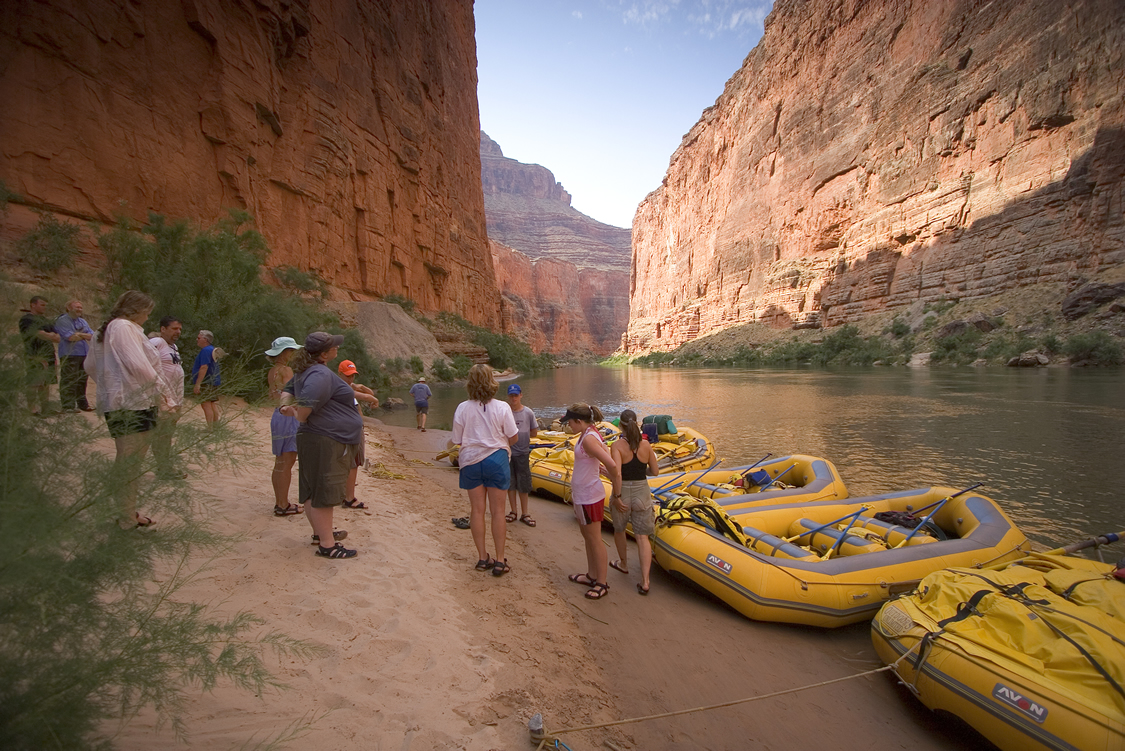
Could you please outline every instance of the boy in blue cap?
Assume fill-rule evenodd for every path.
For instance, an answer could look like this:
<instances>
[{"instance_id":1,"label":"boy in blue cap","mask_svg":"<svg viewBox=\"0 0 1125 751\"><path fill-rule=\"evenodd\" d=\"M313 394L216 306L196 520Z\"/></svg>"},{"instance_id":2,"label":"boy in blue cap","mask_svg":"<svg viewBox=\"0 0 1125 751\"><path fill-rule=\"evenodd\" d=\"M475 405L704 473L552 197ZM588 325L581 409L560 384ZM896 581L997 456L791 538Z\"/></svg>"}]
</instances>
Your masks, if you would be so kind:
<instances>
[{"instance_id":1,"label":"boy in blue cap","mask_svg":"<svg viewBox=\"0 0 1125 751\"><path fill-rule=\"evenodd\" d=\"M517 521L517 506L516 499L518 494L522 513L518 516L518 520L531 527L537 526L535 520L530 516L528 495L531 490L531 478L529 461L530 447L530 440L537 436L537 422L532 410L522 405L522 388L517 384L510 384L507 390L509 402L518 431L516 443L511 446L510 468L511 472L511 482L508 492L511 510L505 517L508 523Z\"/></svg>"}]
</instances>

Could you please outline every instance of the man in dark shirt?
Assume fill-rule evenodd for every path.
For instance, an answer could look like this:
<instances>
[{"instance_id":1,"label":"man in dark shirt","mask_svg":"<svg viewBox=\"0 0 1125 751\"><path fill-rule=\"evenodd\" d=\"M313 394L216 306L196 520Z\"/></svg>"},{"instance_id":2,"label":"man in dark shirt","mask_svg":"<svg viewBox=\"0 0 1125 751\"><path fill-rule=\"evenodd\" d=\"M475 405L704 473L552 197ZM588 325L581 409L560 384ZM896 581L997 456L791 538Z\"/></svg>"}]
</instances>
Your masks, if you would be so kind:
<instances>
[{"instance_id":1,"label":"man in dark shirt","mask_svg":"<svg viewBox=\"0 0 1125 751\"><path fill-rule=\"evenodd\" d=\"M32 414L45 415L48 407L49 385L53 379L55 364L55 345L61 340L53 326L45 316L48 300L39 296L33 296L30 301L28 311L19 321L19 329L25 345L27 381L27 396L28 406Z\"/></svg>"}]
</instances>

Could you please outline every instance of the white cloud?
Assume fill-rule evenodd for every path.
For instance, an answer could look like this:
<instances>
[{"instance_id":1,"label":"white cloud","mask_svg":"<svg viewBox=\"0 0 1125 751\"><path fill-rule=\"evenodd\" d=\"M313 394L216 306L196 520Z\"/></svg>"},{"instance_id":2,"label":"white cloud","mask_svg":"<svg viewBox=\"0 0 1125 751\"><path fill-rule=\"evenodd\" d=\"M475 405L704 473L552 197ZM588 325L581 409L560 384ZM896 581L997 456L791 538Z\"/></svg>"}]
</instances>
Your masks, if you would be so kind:
<instances>
[{"instance_id":1,"label":"white cloud","mask_svg":"<svg viewBox=\"0 0 1125 751\"><path fill-rule=\"evenodd\" d=\"M572 12L572 16L580 21L583 17L582 11L576 10Z\"/></svg>"}]
</instances>

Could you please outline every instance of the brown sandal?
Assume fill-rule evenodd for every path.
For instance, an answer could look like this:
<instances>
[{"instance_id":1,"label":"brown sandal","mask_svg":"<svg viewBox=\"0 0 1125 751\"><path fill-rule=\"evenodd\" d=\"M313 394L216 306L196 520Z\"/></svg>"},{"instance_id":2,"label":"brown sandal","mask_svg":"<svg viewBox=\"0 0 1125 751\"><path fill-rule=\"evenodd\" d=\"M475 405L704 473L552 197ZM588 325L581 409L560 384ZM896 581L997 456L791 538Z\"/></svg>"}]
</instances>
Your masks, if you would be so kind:
<instances>
[{"instance_id":1,"label":"brown sandal","mask_svg":"<svg viewBox=\"0 0 1125 751\"><path fill-rule=\"evenodd\" d=\"M600 599L608 594L609 586L608 584L595 582L595 583L585 594L586 599Z\"/></svg>"}]
</instances>

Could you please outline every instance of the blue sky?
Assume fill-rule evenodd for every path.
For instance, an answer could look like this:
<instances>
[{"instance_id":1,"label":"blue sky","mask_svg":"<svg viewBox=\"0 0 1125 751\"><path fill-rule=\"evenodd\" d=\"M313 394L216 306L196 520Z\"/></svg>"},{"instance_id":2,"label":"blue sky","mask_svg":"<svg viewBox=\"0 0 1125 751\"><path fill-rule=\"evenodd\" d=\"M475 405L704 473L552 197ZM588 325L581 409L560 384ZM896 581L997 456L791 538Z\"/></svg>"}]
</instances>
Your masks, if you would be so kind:
<instances>
[{"instance_id":1,"label":"blue sky","mask_svg":"<svg viewBox=\"0 0 1125 751\"><path fill-rule=\"evenodd\" d=\"M671 157L684 135L715 100L759 40L771 0L475 0L481 128L500 144L506 157L546 166L572 195L574 207L601 222L630 228L637 204L661 183Z\"/></svg>"}]
</instances>

